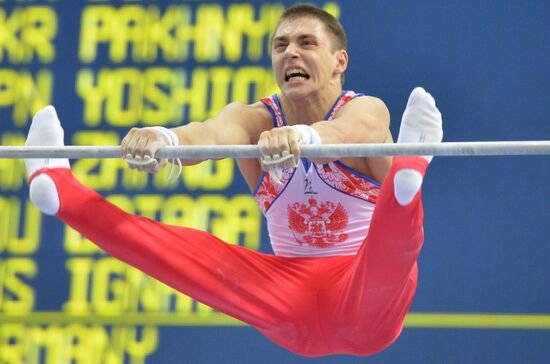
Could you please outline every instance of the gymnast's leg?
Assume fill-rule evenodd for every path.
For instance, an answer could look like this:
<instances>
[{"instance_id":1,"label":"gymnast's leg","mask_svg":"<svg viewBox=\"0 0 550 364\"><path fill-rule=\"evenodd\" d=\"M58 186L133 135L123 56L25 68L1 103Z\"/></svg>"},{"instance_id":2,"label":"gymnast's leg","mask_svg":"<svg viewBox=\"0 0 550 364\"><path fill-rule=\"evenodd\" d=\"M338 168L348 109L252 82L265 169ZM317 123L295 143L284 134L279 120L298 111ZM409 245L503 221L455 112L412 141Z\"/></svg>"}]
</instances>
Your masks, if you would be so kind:
<instances>
[{"instance_id":1,"label":"gymnast's leg","mask_svg":"<svg viewBox=\"0 0 550 364\"><path fill-rule=\"evenodd\" d=\"M384 182L375 208L368 235L357 255L341 292L342 305L338 309L340 314L347 318L343 321L356 323L356 328L364 327L363 334L350 338L350 344L354 342L358 351L381 350L393 342L401 332L404 318L412 301L416 287L417 273L416 261L423 243L423 214L420 189L426 168L433 157L394 157L391 170ZM411 93L402 121L397 143L424 142L429 143L442 142L442 130L441 115L432 97L422 89L418 88Z\"/></svg>"},{"instance_id":2,"label":"gymnast's leg","mask_svg":"<svg viewBox=\"0 0 550 364\"><path fill-rule=\"evenodd\" d=\"M280 258L256 252L226 243L206 232L188 228L165 225L155 221L126 213L105 200L91 189L81 184L72 176L67 159L38 160L29 158L26 163L30 179L30 197L38 208L47 214L54 215L78 231L113 256L139 269L153 277L192 297L236 318L253 325L273 340L294 351L301 346L296 327L291 324L297 315L307 315L307 302L315 298L313 292L300 289L300 283L294 272L309 268L309 263L298 260L289 263ZM63 132L54 108L50 106L36 114L31 126L26 145L63 146ZM295 300L298 304L290 304L288 300ZM310 269L316 269L317 265L313 264Z\"/></svg>"}]
</instances>

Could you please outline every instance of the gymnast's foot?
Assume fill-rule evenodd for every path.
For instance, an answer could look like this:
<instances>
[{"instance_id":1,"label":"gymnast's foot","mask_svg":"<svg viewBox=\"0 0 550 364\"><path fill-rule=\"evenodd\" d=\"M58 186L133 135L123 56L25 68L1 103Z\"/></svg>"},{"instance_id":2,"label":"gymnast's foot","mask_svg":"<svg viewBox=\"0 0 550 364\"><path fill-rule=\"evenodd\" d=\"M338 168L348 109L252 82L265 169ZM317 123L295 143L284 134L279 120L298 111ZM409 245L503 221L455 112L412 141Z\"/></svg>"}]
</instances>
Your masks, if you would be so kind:
<instances>
[{"instance_id":1,"label":"gymnast's foot","mask_svg":"<svg viewBox=\"0 0 550 364\"><path fill-rule=\"evenodd\" d=\"M441 113L436 106L435 101L431 95L422 88L418 87L412 91L403 115L398 138L397 143L438 143L442 141L443 134ZM396 199L400 205L404 206L409 204L419 190L423 180L423 176L419 171L409 168L405 168L398 171L394 177L394 187ZM431 163L433 156L421 156Z\"/></svg>"},{"instance_id":2,"label":"gymnast's foot","mask_svg":"<svg viewBox=\"0 0 550 364\"><path fill-rule=\"evenodd\" d=\"M43 146L58 147L64 145L63 139L64 133L54 107L48 106L36 113L30 127L25 146ZM31 201L44 213L50 215L54 215L58 212L60 204L57 189L52 179L46 174L39 174L33 177L29 188ZM70 168L68 159L26 159L25 164L29 178L33 176L38 170L45 168Z\"/></svg>"}]
</instances>

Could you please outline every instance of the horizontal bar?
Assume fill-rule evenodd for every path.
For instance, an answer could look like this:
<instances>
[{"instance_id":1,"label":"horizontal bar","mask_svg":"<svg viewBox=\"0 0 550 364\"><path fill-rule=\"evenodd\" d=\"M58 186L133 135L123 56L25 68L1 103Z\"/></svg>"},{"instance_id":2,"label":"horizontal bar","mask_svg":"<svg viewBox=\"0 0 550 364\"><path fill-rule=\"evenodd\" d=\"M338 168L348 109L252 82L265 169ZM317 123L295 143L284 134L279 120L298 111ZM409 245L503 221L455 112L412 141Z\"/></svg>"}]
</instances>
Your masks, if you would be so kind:
<instances>
[{"instance_id":1,"label":"horizontal bar","mask_svg":"<svg viewBox=\"0 0 550 364\"><path fill-rule=\"evenodd\" d=\"M359 157L382 156L419 155L448 156L488 156L521 155L550 155L550 141L499 141L497 142L454 142L415 144L360 144L306 145L301 147L303 157ZM93 158L120 158L120 148L116 146L74 146L52 147L14 147L0 146L0 158L23 158L27 159L68 158L72 159ZM180 158L184 159L201 158L259 158L261 154L258 145L201 145L197 146L181 146L161 148L157 153L158 158Z\"/></svg>"}]
</instances>

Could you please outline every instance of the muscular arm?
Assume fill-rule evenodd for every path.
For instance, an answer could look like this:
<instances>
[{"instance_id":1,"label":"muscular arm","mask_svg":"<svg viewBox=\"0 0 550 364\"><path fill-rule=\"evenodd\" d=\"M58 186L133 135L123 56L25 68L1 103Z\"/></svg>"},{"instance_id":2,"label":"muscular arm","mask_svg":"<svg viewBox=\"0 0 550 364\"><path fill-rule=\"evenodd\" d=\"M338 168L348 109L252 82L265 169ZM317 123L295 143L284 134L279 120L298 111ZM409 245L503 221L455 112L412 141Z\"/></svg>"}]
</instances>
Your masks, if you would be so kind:
<instances>
[{"instance_id":1,"label":"muscular arm","mask_svg":"<svg viewBox=\"0 0 550 364\"><path fill-rule=\"evenodd\" d=\"M319 134L324 144L346 144L381 143L388 142L391 138L389 129L390 121L390 117L388 109L380 99L372 97L358 97L347 104L339 111L334 119L330 121L321 121L311 125Z\"/></svg>"},{"instance_id":2,"label":"muscular arm","mask_svg":"<svg viewBox=\"0 0 550 364\"><path fill-rule=\"evenodd\" d=\"M218 115L203 122L193 122L183 126L170 129L177 135L180 145L211 145L252 144L256 142L259 134L263 131L269 129L272 125L270 114L261 103L250 105L234 102L224 107ZM133 128L124 139L121 144L122 156L129 155L142 158L146 155L153 157L158 149L169 144L165 137L157 131L147 128ZM200 163L203 159L181 159L182 165L191 165Z\"/></svg>"},{"instance_id":3,"label":"muscular arm","mask_svg":"<svg viewBox=\"0 0 550 364\"><path fill-rule=\"evenodd\" d=\"M312 127L319 133L324 144L361 143L394 143L389 129L390 123L390 115L388 109L380 99L372 97L358 97L347 104L339 111L334 119L330 121L323 121L313 124ZM341 162L358 171L381 182L385 177L391 166L391 157L369 157L367 158L352 158L340 159ZM333 160L325 158L326 159L314 159L318 163L327 163Z\"/></svg>"},{"instance_id":4,"label":"muscular arm","mask_svg":"<svg viewBox=\"0 0 550 364\"><path fill-rule=\"evenodd\" d=\"M232 144L250 144L253 132L254 118L258 119L258 111L255 107L235 102L224 107L219 114L212 118L202 122L192 122L186 125L171 129L177 134L181 145L215 145L219 144L223 145Z\"/></svg>"},{"instance_id":5,"label":"muscular arm","mask_svg":"<svg viewBox=\"0 0 550 364\"><path fill-rule=\"evenodd\" d=\"M222 145L245 144L251 144L255 143L260 132L270 127L270 119L265 120L269 115L262 104L247 105L235 102L230 104L223 108L221 112L213 118L202 122L192 122L186 125L172 129L177 135L181 145ZM200 163L202 160L195 159L195 160L188 159L182 160L182 164L187 165Z\"/></svg>"},{"instance_id":6,"label":"muscular arm","mask_svg":"<svg viewBox=\"0 0 550 364\"><path fill-rule=\"evenodd\" d=\"M319 135L324 144L375 143L393 143L389 128L390 118L388 110L382 100L372 97L359 97L350 101L337 112L334 119L327 121L320 121L310 125ZM300 137L297 131L290 128L277 128L261 134L259 144L263 154L269 156L282 156L285 151L300 157ZM312 158L315 163L327 163L337 159L346 165L365 175L380 181L384 179L391 166L391 157L371 157L369 158ZM290 163L286 159L283 163ZM278 168L285 168L285 164Z\"/></svg>"}]
</instances>

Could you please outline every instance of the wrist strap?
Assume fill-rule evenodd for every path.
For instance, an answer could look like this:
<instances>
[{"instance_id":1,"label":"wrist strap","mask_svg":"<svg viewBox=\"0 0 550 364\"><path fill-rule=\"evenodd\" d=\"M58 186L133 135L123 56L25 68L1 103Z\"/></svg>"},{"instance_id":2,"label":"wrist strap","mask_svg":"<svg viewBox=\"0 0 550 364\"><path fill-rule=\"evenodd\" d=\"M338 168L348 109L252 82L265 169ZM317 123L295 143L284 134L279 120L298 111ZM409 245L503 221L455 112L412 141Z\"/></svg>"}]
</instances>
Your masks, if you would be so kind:
<instances>
[{"instance_id":1,"label":"wrist strap","mask_svg":"<svg viewBox=\"0 0 550 364\"><path fill-rule=\"evenodd\" d=\"M179 144L179 139L175 133L175 132L169 129L162 126L154 126L152 127L148 127L151 129L156 130L162 133L165 138L167 138L167 139L170 144L170 146L178 146Z\"/></svg>"},{"instance_id":2,"label":"wrist strap","mask_svg":"<svg viewBox=\"0 0 550 364\"><path fill-rule=\"evenodd\" d=\"M313 145L318 144L322 144L322 141L320 136L316 130L310 126L308 125L302 124L291 126L293 128L298 132L299 132L302 137L301 145L302 144L309 144Z\"/></svg>"},{"instance_id":3,"label":"wrist strap","mask_svg":"<svg viewBox=\"0 0 550 364\"><path fill-rule=\"evenodd\" d=\"M183 169L181 160L178 158L169 159L171 165L169 173L167 177L168 180L173 182L177 180L177 179L182 173ZM171 146L179 146L179 139L174 131L171 130L162 126L154 126L149 128L159 131L166 138ZM178 170L174 178L172 180L171 178L173 174L174 164L178 164Z\"/></svg>"}]
</instances>

